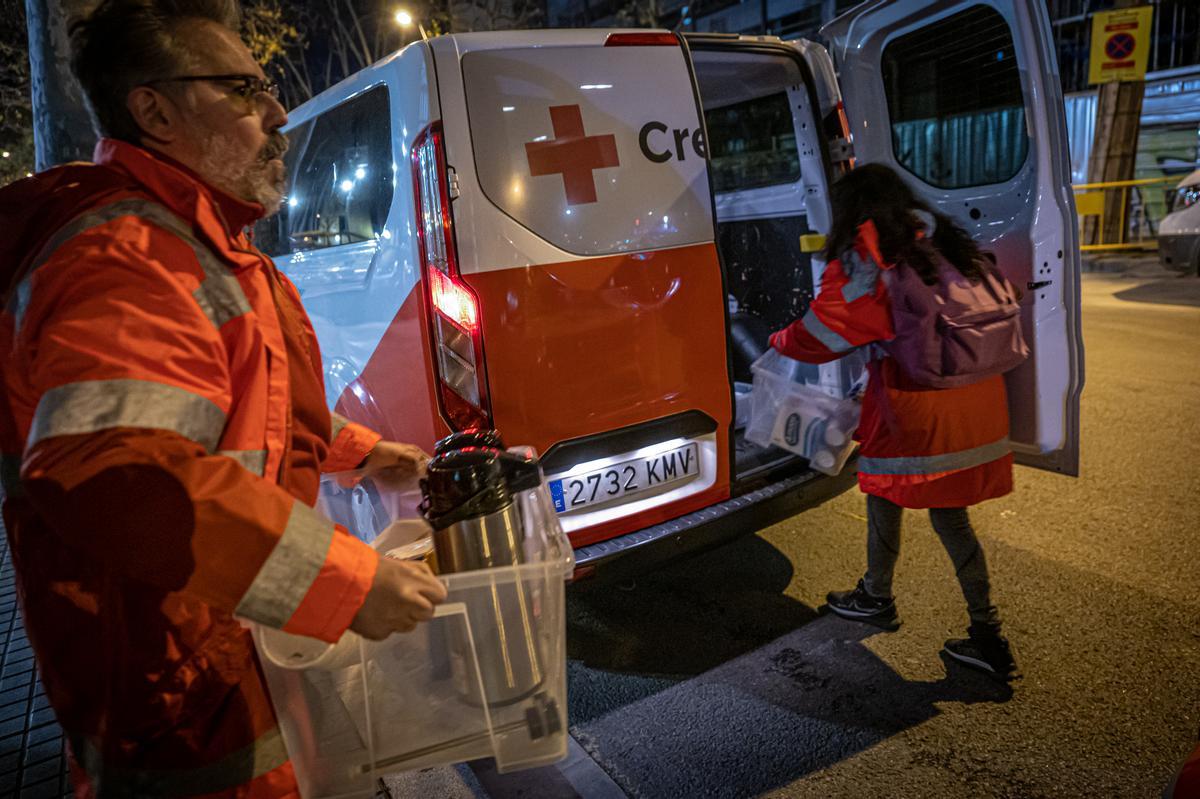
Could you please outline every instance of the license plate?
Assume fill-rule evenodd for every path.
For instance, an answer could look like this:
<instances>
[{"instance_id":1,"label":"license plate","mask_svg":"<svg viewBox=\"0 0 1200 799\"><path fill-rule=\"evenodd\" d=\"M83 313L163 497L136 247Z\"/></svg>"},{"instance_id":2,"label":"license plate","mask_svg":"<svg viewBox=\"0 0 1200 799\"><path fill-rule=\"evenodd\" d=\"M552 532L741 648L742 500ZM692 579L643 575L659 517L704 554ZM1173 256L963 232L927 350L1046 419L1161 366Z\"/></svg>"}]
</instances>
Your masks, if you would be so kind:
<instances>
[{"instance_id":1,"label":"license plate","mask_svg":"<svg viewBox=\"0 0 1200 799\"><path fill-rule=\"evenodd\" d=\"M687 480L699 473L698 444L689 444L651 456L631 459L577 475L551 480L549 485L556 511L562 513L616 500L633 494Z\"/></svg>"}]
</instances>

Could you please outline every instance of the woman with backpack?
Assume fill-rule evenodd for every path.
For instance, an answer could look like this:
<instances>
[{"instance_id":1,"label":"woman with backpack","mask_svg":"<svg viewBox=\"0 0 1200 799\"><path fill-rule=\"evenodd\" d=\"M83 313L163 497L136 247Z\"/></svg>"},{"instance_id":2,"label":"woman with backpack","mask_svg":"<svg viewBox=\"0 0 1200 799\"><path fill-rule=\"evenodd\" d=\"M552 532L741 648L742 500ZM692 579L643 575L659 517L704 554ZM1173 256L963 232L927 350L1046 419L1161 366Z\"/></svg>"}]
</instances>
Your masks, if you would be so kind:
<instances>
[{"instance_id":1,"label":"woman with backpack","mask_svg":"<svg viewBox=\"0 0 1200 799\"><path fill-rule=\"evenodd\" d=\"M828 608L838 615L895 630L900 624L892 592L892 577L899 550L903 508L928 509L932 524L952 560L970 615L969 637L945 642L946 655L1007 681L1019 676L991 594L984 554L969 520L967 507L1011 492L1013 458L1008 442L1009 425L1005 384L1001 373L1025 357L1014 290L993 267L966 231L919 200L896 173L885 166L870 163L848 172L831 188L833 219L824 254L827 261L821 291L804 316L770 338L772 347L784 355L813 364L830 361L868 344L877 356L868 363L869 378L856 439L860 442L858 485L867 496L867 571L853 590L828 593ZM943 318L958 308L963 324ZM955 341L953 326L967 333ZM971 327L982 317L986 326Z\"/></svg>"}]
</instances>

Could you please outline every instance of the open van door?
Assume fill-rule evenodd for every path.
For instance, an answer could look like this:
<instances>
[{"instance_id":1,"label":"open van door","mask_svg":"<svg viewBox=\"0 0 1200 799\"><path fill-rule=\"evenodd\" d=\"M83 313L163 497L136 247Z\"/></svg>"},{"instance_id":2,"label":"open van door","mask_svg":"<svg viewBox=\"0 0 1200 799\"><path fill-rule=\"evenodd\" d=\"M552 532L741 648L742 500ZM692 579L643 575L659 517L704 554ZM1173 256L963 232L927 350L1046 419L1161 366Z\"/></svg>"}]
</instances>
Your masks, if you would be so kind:
<instances>
[{"instance_id":1,"label":"open van door","mask_svg":"<svg viewBox=\"0 0 1200 799\"><path fill-rule=\"evenodd\" d=\"M1076 476L1079 457L1079 401L1083 383L1083 356L1080 320L1080 262L1060 80L1046 8L1037 0L939 0L917 3L871 0L825 25L821 32L831 43L857 160L892 165L926 201L964 226L1024 293L1022 315L1031 358L1007 376L1013 447L1019 463Z\"/></svg>"}]
</instances>

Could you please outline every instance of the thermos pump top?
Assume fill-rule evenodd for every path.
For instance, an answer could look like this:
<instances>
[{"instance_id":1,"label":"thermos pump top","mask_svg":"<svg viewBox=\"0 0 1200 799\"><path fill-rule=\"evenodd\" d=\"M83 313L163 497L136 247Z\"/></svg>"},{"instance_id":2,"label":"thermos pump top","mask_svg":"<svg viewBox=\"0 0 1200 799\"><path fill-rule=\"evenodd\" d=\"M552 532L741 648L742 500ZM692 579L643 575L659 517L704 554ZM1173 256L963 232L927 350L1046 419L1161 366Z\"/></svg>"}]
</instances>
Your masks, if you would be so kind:
<instances>
[{"instance_id":1,"label":"thermos pump top","mask_svg":"<svg viewBox=\"0 0 1200 799\"><path fill-rule=\"evenodd\" d=\"M538 460L502 450L500 435L494 431L473 431L452 435L438 443L421 484L422 494L421 513L433 528L439 569L445 572L457 572L519 564L526 561L526 549L523 543L527 535L514 497L524 492L539 489L542 479Z\"/></svg>"},{"instance_id":2,"label":"thermos pump top","mask_svg":"<svg viewBox=\"0 0 1200 799\"><path fill-rule=\"evenodd\" d=\"M513 496L523 491L535 489L542 483L538 461L490 447L470 446L466 448L447 451L437 455L428 463L426 476L422 482L422 513L435 530L443 529L466 519L483 516L500 511L511 503Z\"/></svg>"}]
</instances>

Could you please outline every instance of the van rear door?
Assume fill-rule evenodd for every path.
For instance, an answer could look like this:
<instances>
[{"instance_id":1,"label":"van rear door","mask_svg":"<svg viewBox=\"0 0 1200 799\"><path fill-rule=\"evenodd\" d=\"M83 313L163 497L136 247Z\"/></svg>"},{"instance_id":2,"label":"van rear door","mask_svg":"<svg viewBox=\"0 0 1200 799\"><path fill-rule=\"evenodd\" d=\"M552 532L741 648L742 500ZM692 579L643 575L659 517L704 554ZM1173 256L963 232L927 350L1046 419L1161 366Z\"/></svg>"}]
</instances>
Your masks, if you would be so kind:
<instances>
[{"instance_id":1,"label":"van rear door","mask_svg":"<svg viewBox=\"0 0 1200 799\"><path fill-rule=\"evenodd\" d=\"M923 198L969 230L1024 294L1022 312L1031 358L1008 376L1012 444L1020 463L1077 476L1079 449L1079 401L1084 379L1079 286L1080 261L1059 75L1046 7L1036 0L935 0L917 5L879 0L861 5L828 24L821 32L830 40L857 160L894 166Z\"/></svg>"},{"instance_id":2,"label":"van rear door","mask_svg":"<svg viewBox=\"0 0 1200 799\"><path fill-rule=\"evenodd\" d=\"M667 33L613 33L593 30L447 36L430 41L438 76L447 161L454 175L453 221L461 280L476 297L492 422L509 441L539 448L565 529L577 546L680 516L729 497L732 406L726 338L726 298L715 244L703 136L687 60L677 38Z\"/></svg>"}]
</instances>

